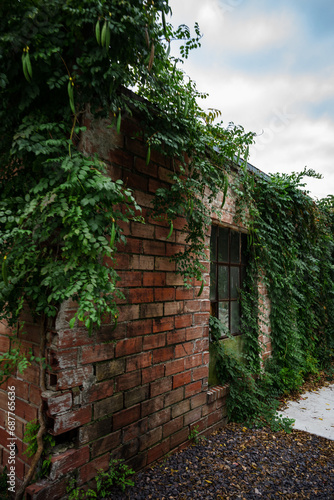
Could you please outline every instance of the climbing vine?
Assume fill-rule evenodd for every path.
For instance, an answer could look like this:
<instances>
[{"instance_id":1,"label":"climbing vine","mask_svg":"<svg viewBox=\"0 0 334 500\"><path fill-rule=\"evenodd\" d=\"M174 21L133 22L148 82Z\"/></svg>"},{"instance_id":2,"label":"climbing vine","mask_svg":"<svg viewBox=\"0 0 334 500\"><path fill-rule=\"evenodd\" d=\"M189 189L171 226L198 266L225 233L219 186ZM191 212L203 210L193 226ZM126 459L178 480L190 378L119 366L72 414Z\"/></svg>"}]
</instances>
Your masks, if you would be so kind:
<instances>
[{"instance_id":1,"label":"climbing vine","mask_svg":"<svg viewBox=\"0 0 334 500\"><path fill-rule=\"evenodd\" d=\"M207 96L198 92L195 85L180 68L181 60L200 45L201 34L197 24L193 35L185 24L175 29L171 24L168 0L24 0L16 1L2 0L0 7L0 142L0 253L2 277L0 281L0 318L15 326L25 304L43 319L56 316L62 301L72 298L79 303L71 327L78 318L90 331L100 326L103 316L108 315L117 324L118 277L113 266L117 243L123 241L122 223L143 218L132 192L120 181L114 181L107 174L107 166L96 156L88 157L80 150L85 132L84 117L87 112L106 119L114 134L121 132L124 118L135 114L139 117L147 152L146 161L149 166L153 148L172 159L171 187L158 189L154 201L154 215L168 221L171 236L176 217L185 218L187 237L185 251L177 255L178 268L188 285L196 278L204 287L202 261L206 259L206 233L211 220L211 204L221 192L227 195L229 166L237 158L246 157L255 135L234 124L215 123L220 114L217 110L204 111L198 103ZM248 212L249 246L248 286L243 293L243 330L246 342L245 367L261 381L262 369L259 356L257 279L263 275L272 303L271 322L274 354L269 369L272 393L294 388L308 371L316 370L333 353L333 199L316 204L302 190L302 176L315 173L255 179L245 168L239 169L239 184L233 188L239 196L240 218ZM182 40L179 58L169 56L172 40ZM142 100L124 89L133 88ZM40 441L44 423L40 421Z\"/></svg>"},{"instance_id":2,"label":"climbing vine","mask_svg":"<svg viewBox=\"0 0 334 500\"><path fill-rule=\"evenodd\" d=\"M249 228L249 259L244 289L241 294L242 312L242 330L245 342L244 353L240 360L227 351L219 340L221 334L212 334L215 348L218 353L217 370L221 380L230 382L231 388L228 409L230 418L251 423L269 423L279 428L285 423L277 421L277 398L282 394L298 389L308 374L329 368L334 356L334 319L333 310L334 288L333 258L334 254L333 225L334 204L332 195L316 204L305 190L304 177L319 177L314 171L305 169L302 173L255 178L248 171L241 174L243 189L237 189L239 197L239 216ZM270 300L270 317L272 356L262 365L261 360L260 325L262 321L258 285L260 281L266 286ZM217 324L211 319L211 332L217 331ZM247 208L248 217L244 217Z\"/></svg>"}]
</instances>

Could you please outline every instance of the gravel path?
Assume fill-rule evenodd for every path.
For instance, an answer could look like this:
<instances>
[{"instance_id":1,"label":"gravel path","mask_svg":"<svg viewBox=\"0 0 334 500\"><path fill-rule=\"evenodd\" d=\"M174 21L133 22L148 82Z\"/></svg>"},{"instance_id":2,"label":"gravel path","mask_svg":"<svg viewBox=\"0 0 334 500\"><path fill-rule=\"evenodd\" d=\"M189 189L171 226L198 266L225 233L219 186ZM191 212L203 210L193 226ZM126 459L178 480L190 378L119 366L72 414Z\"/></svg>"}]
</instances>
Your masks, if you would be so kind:
<instances>
[{"instance_id":1,"label":"gravel path","mask_svg":"<svg viewBox=\"0 0 334 500\"><path fill-rule=\"evenodd\" d=\"M171 456L163 462L134 476L135 486L127 489L125 493L115 492L109 500L161 500L212 499L216 500L241 499L319 499L330 500L334 499L334 442L318 436L295 430L290 435L283 432L274 433L267 429L247 429L240 424L230 423L221 430L180 452Z\"/></svg>"}]
</instances>

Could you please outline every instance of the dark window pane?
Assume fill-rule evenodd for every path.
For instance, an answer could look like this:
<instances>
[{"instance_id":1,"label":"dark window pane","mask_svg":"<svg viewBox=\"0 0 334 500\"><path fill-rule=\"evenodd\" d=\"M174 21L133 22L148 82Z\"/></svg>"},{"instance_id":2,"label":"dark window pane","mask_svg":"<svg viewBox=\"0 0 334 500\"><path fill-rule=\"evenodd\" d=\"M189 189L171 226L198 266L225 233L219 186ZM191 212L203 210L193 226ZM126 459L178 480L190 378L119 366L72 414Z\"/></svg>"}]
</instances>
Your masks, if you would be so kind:
<instances>
[{"instance_id":1,"label":"dark window pane","mask_svg":"<svg viewBox=\"0 0 334 500\"><path fill-rule=\"evenodd\" d=\"M219 266L218 269L218 298L219 300L228 298L228 266Z\"/></svg>"},{"instance_id":2,"label":"dark window pane","mask_svg":"<svg viewBox=\"0 0 334 500\"><path fill-rule=\"evenodd\" d=\"M246 268L247 267L243 266L241 268L241 285L242 285L245 279L246 275Z\"/></svg>"},{"instance_id":3,"label":"dark window pane","mask_svg":"<svg viewBox=\"0 0 334 500\"><path fill-rule=\"evenodd\" d=\"M217 265L213 263L211 263L210 268L210 300L215 300L216 298L216 271Z\"/></svg>"},{"instance_id":4,"label":"dark window pane","mask_svg":"<svg viewBox=\"0 0 334 500\"><path fill-rule=\"evenodd\" d=\"M231 231L231 236L230 259L231 263L234 263L239 264L240 262L240 237L239 233L235 231Z\"/></svg>"},{"instance_id":5,"label":"dark window pane","mask_svg":"<svg viewBox=\"0 0 334 500\"><path fill-rule=\"evenodd\" d=\"M239 271L239 267L231 267L230 270L230 297L233 299L239 298L238 297L240 286L239 275L240 277Z\"/></svg>"},{"instance_id":6,"label":"dark window pane","mask_svg":"<svg viewBox=\"0 0 334 500\"><path fill-rule=\"evenodd\" d=\"M212 226L211 232L210 249L210 255L211 261L216 261L217 259L217 254L216 250L217 246L217 230L218 230L217 226Z\"/></svg>"},{"instance_id":7,"label":"dark window pane","mask_svg":"<svg viewBox=\"0 0 334 500\"><path fill-rule=\"evenodd\" d=\"M247 234L243 233L241 235L241 263L244 264L246 263L246 259L247 243Z\"/></svg>"},{"instance_id":8,"label":"dark window pane","mask_svg":"<svg viewBox=\"0 0 334 500\"><path fill-rule=\"evenodd\" d=\"M227 302L220 302L219 305L219 319L226 328L229 329L229 303Z\"/></svg>"},{"instance_id":9,"label":"dark window pane","mask_svg":"<svg viewBox=\"0 0 334 500\"><path fill-rule=\"evenodd\" d=\"M227 262L228 262L228 229L224 228L219 228L218 245L218 261Z\"/></svg>"},{"instance_id":10,"label":"dark window pane","mask_svg":"<svg viewBox=\"0 0 334 500\"><path fill-rule=\"evenodd\" d=\"M237 333L239 332L240 326L239 307L239 303L236 301L232 301L231 304L231 332L232 334Z\"/></svg>"}]
</instances>

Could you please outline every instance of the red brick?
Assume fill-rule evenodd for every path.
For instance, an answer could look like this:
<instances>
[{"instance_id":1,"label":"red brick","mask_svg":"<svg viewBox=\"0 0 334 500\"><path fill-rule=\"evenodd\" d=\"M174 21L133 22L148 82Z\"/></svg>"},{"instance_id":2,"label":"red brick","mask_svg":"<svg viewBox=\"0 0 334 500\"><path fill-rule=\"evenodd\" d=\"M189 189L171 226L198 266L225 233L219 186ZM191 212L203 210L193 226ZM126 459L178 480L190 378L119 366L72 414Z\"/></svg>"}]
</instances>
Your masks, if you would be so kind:
<instances>
[{"instance_id":1,"label":"red brick","mask_svg":"<svg viewBox=\"0 0 334 500\"><path fill-rule=\"evenodd\" d=\"M187 399L180 402L172 407L172 418L174 419L179 416L185 413L189 412L190 408L190 403L189 399Z\"/></svg>"},{"instance_id":2,"label":"red brick","mask_svg":"<svg viewBox=\"0 0 334 500\"><path fill-rule=\"evenodd\" d=\"M144 318L163 316L163 304L161 303L156 303L152 304L143 304L141 307L141 317Z\"/></svg>"},{"instance_id":3,"label":"red brick","mask_svg":"<svg viewBox=\"0 0 334 500\"><path fill-rule=\"evenodd\" d=\"M111 267L115 267L113 268L117 270L121 269L128 270L130 267L130 256L127 254L122 254L118 252L117 253L115 257L115 264L112 264L111 262ZM104 263L105 265L105 260Z\"/></svg>"},{"instance_id":4,"label":"red brick","mask_svg":"<svg viewBox=\"0 0 334 500\"><path fill-rule=\"evenodd\" d=\"M157 226L155 229L155 236L157 240L162 240L166 241L167 239L167 237L170 231L170 227L161 227ZM168 241L175 241L175 232L173 232Z\"/></svg>"},{"instance_id":5,"label":"red brick","mask_svg":"<svg viewBox=\"0 0 334 500\"><path fill-rule=\"evenodd\" d=\"M143 286L152 287L164 287L166 284L166 274L162 272L144 272L143 275Z\"/></svg>"},{"instance_id":6,"label":"red brick","mask_svg":"<svg viewBox=\"0 0 334 500\"><path fill-rule=\"evenodd\" d=\"M188 289L184 288L186 287L176 288L176 300L180 300L193 299L194 293L193 288Z\"/></svg>"},{"instance_id":7,"label":"red brick","mask_svg":"<svg viewBox=\"0 0 334 500\"><path fill-rule=\"evenodd\" d=\"M162 301L160 302L169 301L174 301L175 299L175 290L172 288L156 288L154 291L155 302L156 301Z\"/></svg>"},{"instance_id":8,"label":"red brick","mask_svg":"<svg viewBox=\"0 0 334 500\"><path fill-rule=\"evenodd\" d=\"M122 305L119 309L119 319L118 317L119 322L126 321L131 321L136 320L140 318L140 314L139 305L132 305L126 306L128 305Z\"/></svg>"},{"instance_id":9,"label":"red brick","mask_svg":"<svg viewBox=\"0 0 334 500\"><path fill-rule=\"evenodd\" d=\"M26 382L34 384L35 386L39 386L39 369L40 368L35 365L31 365L26 368L22 374L17 373L17 379L19 380L23 379Z\"/></svg>"},{"instance_id":10,"label":"red brick","mask_svg":"<svg viewBox=\"0 0 334 500\"><path fill-rule=\"evenodd\" d=\"M177 359L179 360L175 360L171 361L165 365L166 369L166 376L170 375L184 371L185 367L185 364L184 359Z\"/></svg>"},{"instance_id":11,"label":"red brick","mask_svg":"<svg viewBox=\"0 0 334 500\"><path fill-rule=\"evenodd\" d=\"M131 222L131 232L134 237L139 238L143 238L151 240L154 238L154 226L147 223L145 224L138 222Z\"/></svg>"},{"instance_id":12,"label":"red brick","mask_svg":"<svg viewBox=\"0 0 334 500\"><path fill-rule=\"evenodd\" d=\"M166 344L166 334L164 333L160 333L162 334L158 334L147 336L145 336L143 340L143 349L146 350L150 350L165 346Z\"/></svg>"},{"instance_id":13,"label":"red brick","mask_svg":"<svg viewBox=\"0 0 334 500\"><path fill-rule=\"evenodd\" d=\"M120 410L123 409L123 394L119 393L121 394L116 394L109 398L101 400L94 404L94 420L105 417L107 414L111 415Z\"/></svg>"},{"instance_id":14,"label":"red brick","mask_svg":"<svg viewBox=\"0 0 334 500\"><path fill-rule=\"evenodd\" d=\"M218 422L223 419L222 411L220 410L216 410L216 411L209 414L208 417L208 426L210 426Z\"/></svg>"},{"instance_id":15,"label":"red brick","mask_svg":"<svg viewBox=\"0 0 334 500\"><path fill-rule=\"evenodd\" d=\"M165 407L167 407L170 405L172 405L184 399L184 387L180 387L179 389L173 390L168 394L165 397Z\"/></svg>"},{"instance_id":16,"label":"red brick","mask_svg":"<svg viewBox=\"0 0 334 500\"><path fill-rule=\"evenodd\" d=\"M144 241L143 244L143 253L146 255L151 255L164 256L165 254L165 244L164 242L156 241L152 240L154 241Z\"/></svg>"},{"instance_id":17,"label":"red brick","mask_svg":"<svg viewBox=\"0 0 334 500\"><path fill-rule=\"evenodd\" d=\"M125 443L139 437L141 435L147 432L148 430L148 418L144 418L146 419L143 419L133 423L128 426L123 428L122 431L122 442Z\"/></svg>"},{"instance_id":18,"label":"red brick","mask_svg":"<svg viewBox=\"0 0 334 500\"><path fill-rule=\"evenodd\" d=\"M16 398L15 401L15 415L27 421L29 421L33 420L37 418L37 408L33 406L29 403L20 399Z\"/></svg>"},{"instance_id":19,"label":"red brick","mask_svg":"<svg viewBox=\"0 0 334 500\"><path fill-rule=\"evenodd\" d=\"M201 409L200 407L191 411L184 416L184 424L185 426L197 421L201 419Z\"/></svg>"},{"instance_id":20,"label":"red brick","mask_svg":"<svg viewBox=\"0 0 334 500\"><path fill-rule=\"evenodd\" d=\"M60 413L66 412L72 408L72 392L68 392L64 394L62 393L46 398L42 398L46 400L48 410L47 410L49 415L56 415Z\"/></svg>"},{"instance_id":21,"label":"red brick","mask_svg":"<svg viewBox=\"0 0 334 500\"><path fill-rule=\"evenodd\" d=\"M73 368L77 366L77 361L78 349L67 349L69 350L50 351L50 365L53 371L57 371L70 368Z\"/></svg>"},{"instance_id":22,"label":"red brick","mask_svg":"<svg viewBox=\"0 0 334 500\"><path fill-rule=\"evenodd\" d=\"M94 441L102 437L111 433L112 429L112 417L108 417L108 418L94 422L91 424L80 427L79 432L79 440L80 444L85 444L89 442Z\"/></svg>"},{"instance_id":23,"label":"red brick","mask_svg":"<svg viewBox=\"0 0 334 500\"><path fill-rule=\"evenodd\" d=\"M184 252L185 247L183 246L185 245L181 245L173 243L167 243L166 246L166 256L171 257L177 254Z\"/></svg>"},{"instance_id":24,"label":"red brick","mask_svg":"<svg viewBox=\"0 0 334 500\"><path fill-rule=\"evenodd\" d=\"M65 497L68 485L68 478L66 477L63 479L55 482L51 482L47 479L41 480L27 487L25 492L27 500L53 500L57 497L59 499Z\"/></svg>"},{"instance_id":25,"label":"red brick","mask_svg":"<svg viewBox=\"0 0 334 500\"><path fill-rule=\"evenodd\" d=\"M169 378L165 378L151 383L150 390L150 397L153 398L161 394L171 391L172 387L172 380L170 376Z\"/></svg>"},{"instance_id":26,"label":"red brick","mask_svg":"<svg viewBox=\"0 0 334 500\"><path fill-rule=\"evenodd\" d=\"M10 346L10 341L9 337L8 337L1 335L0 338L0 353L4 353L8 351ZM2 324L1 322L0 325Z\"/></svg>"},{"instance_id":27,"label":"red brick","mask_svg":"<svg viewBox=\"0 0 334 500\"><path fill-rule=\"evenodd\" d=\"M81 364L85 364L92 363L109 359L112 359L114 356L114 350L115 346L113 342L108 344L97 345L91 346L86 346L82 347L81 352Z\"/></svg>"},{"instance_id":28,"label":"red brick","mask_svg":"<svg viewBox=\"0 0 334 500\"><path fill-rule=\"evenodd\" d=\"M121 411L117 413L113 416L113 430L117 430L130 424L140 419L140 404L139 404L135 406Z\"/></svg>"},{"instance_id":29,"label":"red brick","mask_svg":"<svg viewBox=\"0 0 334 500\"><path fill-rule=\"evenodd\" d=\"M159 441L161 440L162 436L162 426L157 428L150 431L140 437L139 450L140 451L142 451L146 449L151 447Z\"/></svg>"},{"instance_id":30,"label":"red brick","mask_svg":"<svg viewBox=\"0 0 334 500\"><path fill-rule=\"evenodd\" d=\"M152 354L150 353L143 353L136 356L131 357L126 360L126 371L128 372L145 368L149 367L152 363ZM144 340L145 342L145 337Z\"/></svg>"},{"instance_id":31,"label":"red brick","mask_svg":"<svg viewBox=\"0 0 334 500\"><path fill-rule=\"evenodd\" d=\"M8 391L8 387L13 386L15 387L15 396L25 400L28 400L29 392L29 386L31 385L24 381L16 379L17 378L10 377L5 385L4 390ZM7 402L6 404L6 409L7 407Z\"/></svg>"},{"instance_id":32,"label":"red brick","mask_svg":"<svg viewBox=\"0 0 334 500\"><path fill-rule=\"evenodd\" d=\"M175 389L179 387L190 383L191 381L191 372L190 370L187 372L180 373L178 374L173 376L173 389Z\"/></svg>"},{"instance_id":33,"label":"red brick","mask_svg":"<svg viewBox=\"0 0 334 500\"><path fill-rule=\"evenodd\" d=\"M162 364L155 366L142 370L142 383L145 384L153 381L163 377L164 375L164 366L165 365Z\"/></svg>"},{"instance_id":34,"label":"red brick","mask_svg":"<svg viewBox=\"0 0 334 500\"><path fill-rule=\"evenodd\" d=\"M163 396L160 396L141 403L141 414L142 418L147 416L162 409L164 406L164 400Z\"/></svg>"},{"instance_id":35,"label":"red brick","mask_svg":"<svg viewBox=\"0 0 334 500\"><path fill-rule=\"evenodd\" d=\"M125 182L127 186L128 187L134 189L139 189L145 192L147 192L149 188L148 187L148 178L145 177L139 174L135 174L132 170L131 173L125 177ZM140 236L138 235L136 234L136 236Z\"/></svg>"},{"instance_id":36,"label":"red brick","mask_svg":"<svg viewBox=\"0 0 334 500\"><path fill-rule=\"evenodd\" d=\"M171 449L172 449L178 446L182 443L183 443L187 442L189 433L189 430L186 428L184 428L172 435L170 439Z\"/></svg>"},{"instance_id":37,"label":"red brick","mask_svg":"<svg viewBox=\"0 0 334 500\"><path fill-rule=\"evenodd\" d=\"M189 357L185 358L185 365L186 369L194 368L202 364L202 353L198 353L200 354L193 355Z\"/></svg>"},{"instance_id":38,"label":"red brick","mask_svg":"<svg viewBox=\"0 0 334 500\"><path fill-rule=\"evenodd\" d=\"M127 238L127 242L125 243L117 243L117 251L121 253L140 254L142 253L142 240L133 238Z\"/></svg>"},{"instance_id":39,"label":"red brick","mask_svg":"<svg viewBox=\"0 0 334 500\"><path fill-rule=\"evenodd\" d=\"M115 360L109 361L105 363L101 363L96 366L96 375L97 381L100 381L104 379L111 378L112 378L125 372L125 359L119 359Z\"/></svg>"},{"instance_id":40,"label":"red brick","mask_svg":"<svg viewBox=\"0 0 334 500\"><path fill-rule=\"evenodd\" d=\"M194 395L195 394L200 393L202 389L202 385L201 381L196 381L198 382L195 382L186 386L185 389L185 396L186 398Z\"/></svg>"},{"instance_id":41,"label":"red brick","mask_svg":"<svg viewBox=\"0 0 334 500\"><path fill-rule=\"evenodd\" d=\"M140 303L144 303L153 302L154 300L154 294L152 289L150 288L137 288L133 289L129 289L127 293L127 300L129 304Z\"/></svg>"},{"instance_id":42,"label":"red brick","mask_svg":"<svg viewBox=\"0 0 334 500\"><path fill-rule=\"evenodd\" d=\"M166 285L169 286L180 286L184 285L184 281L182 276L176 273L170 272L166 274Z\"/></svg>"},{"instance_id":43,"label":"red brick","mask_svg":"<svg viewBox=\"0 0 334 500\"><path fill-rule=\"evenodd\" d=\"M172 315L174 316L178 314L182 314L183 310L184 303L181 301L177 302L173 301L175 302L166 302L164 305L164 315L167 316Z\"/></svg>"},{"instance_id":44,"label":"red brick","mask_svg":"<svg viewBox=\"0 0 334 500\"><path fill-rule=\"evenodd\" d=\"M153 364L156 364L167 361L172 360L174 356L173 351L173 347L167 347L163 348L157 349L153 351Z\"/></svg>"},{"instance_id":45,"label":"red brick","mask_svg":"<svg viewBox=\"0 0 334 500\"><path fill-rule=\"evenodd\" d=\"M187 315L177 316L175 319L175 327L176 329L188 327L192 325L192 315L188 314Z\"/></svg>"},{"instance_id":46,"label":"red brick","mask_svg":"<svg viewBox=\"0 0 334 500\"><path fill-rule=\"evenodd\" d=\"M93 367L90 365L85 367L81 368L70 370L61 371L58 375L57 384L57 389L65 389L82 385L93 373Z\"/></svg>"},{"instance_id":47,"label":"red brick","mask_svg":"<svg viewBox=\"0 0 334 500\"><path fill-rule=\"evenodd\" d=\"M155 270L158 271L168 271L172 272L175 271L176 267L176 266L175 262L171 261L169 257L156 257L155 260Z\"/></svg>"},{"instance_id":48,"label":"red brick","mask_svg":"<svg viewBox=\"0 0 334 500\"><path fill-rule=\"evenodd\" d=\"M189 300L184 302L184 309L185 313L197 312L201 311L201 300Z\"/></svg>"},{"instance_id":49,"label":"red brick","mask_svg":"<svg viewBox=\"0 0 334 500\"><path fill-rule=\"evenodd\" d=\"M98 456L115 449L121 444L121 430L112 433L94 442L91 446L91 456L94 457Z\"/></svg>"},{"instance_id":50,"label":"red brick","mask_svg":"<svg viewBox=\"0 0 334 500\"><path fill-rule=\"evenodd\" d=\"M3 320L1 321L0 322L0 334L3 335L9 335L11 334L11 330L8 326L6 322ZM28 322L30 320L32 320L32 318L30 315L28 319L27 317Z\"/></svg>"},{"instance_id":51,"label":"red brick","mask_svg":"<svg viewBox=\"0 0 334 500\"><path fill-rule=\"evenodd\" d=\"M140 337L136 337L128 339L122 340L121 340L117 342L115 350L115 354L116 358L126 356L133 354L140 353L142 350L142 338Z\"/></svg>"},{"instance_id":52,"label":"red brick","mask_svg":"<svg viewBox=\"0 0 334 500\"><path fill-rule=\"evenodd\" d=\"M186 339L184 338L186 337L185 333L185 329L178 329L180 330L175 330L167 333L167 344L169 345L173 345L179 343L184 343Z\"/></svg>"},{"instance_id":53,"label":"red brick","mask_svg":"<svg viewBox=\"0 0 334 500\"><path fill-rule=\"evenodd\" d=\"M197 325L203 325L207 326L209 321L209 313L198 313L194 314L194 324Z\"/></svg>"},{"instance_id":54,"label":"red brick","mask_svg":"<svg viewBox=\"0 0 334 500\"><path fill-rule=\"evenodd\" d=\"M74 328L69 330L59 331L55 337L54 341L58 349L62 349L85 345L92 345L94 341L93 336L89 337L88 331L83 328Z\"/></svg>"},{"instance_id":55,"label":"red brick","mask_svg":"<svg viewBox=\"0 0 334 500\"><path fill-rule=\"evenodd\" d=\"M196 339L203 338L204 334L204 327L202 326L198 326L194 327L188 328L186 330L186 339L187 341Z\"/></svg>"},{"instance_id":56,"label":"red brick","mask_svg":"<svg viewBox=\"0 0 334 500\"><path fill-rule=\"evenodd\" d=\"M209 370L207 366L202 366L204 367L200 367L193 370L193 381L199 380L200 379L207 378L209 375Z\"/></svg>"},{"instance_id":57,"label":"red brick","mask_svg":"<svg viewBox=\"0 0 334 500\"><path fill-rule=\"evenodd\" d=\"M91 406L85 406L77 410L70 412L59 414L53 417L53 426L51 432L54 435L58 435L73 429L74 428L79 427L91 421L92 414L92 410Z\"/></svg>"},{"instance_id":58,"label":"red brick","mask_svg":"<svg viewBox=\"0 0 334 500\"><path fill-rule=\"evenodd\" d=\"M147 193L144 193L140 191L136 190L134 190L134 196L138 204L142 207L152 208L153 206L153 204L154 196Z\"/></svg>"},{"instance_id":59,"label":"red brick","mask_svg":"<svg viewBox=\"0 0 334 500\"><path fill-rule=\"evenodd\" d=\"M100 469L107 470L109 465L110 457L110 452L103 455L81 467L79 473L79 479L78 483L81 484L86 483L95 477Z\"/></svg>"},{"instance_id":60,"label":"red brick","mask_svg":"<svg viewBox=\"0 0 334 500\"><path fill-rule=\"evenodd\" d=\"M192 342L187 342L189 343L180 344L176 345L175 348L175 358L185 357L191 355L193 352L194 346Z\"/></svg>"},{"instance_id":61,"label":"red brick","mask_svg":"<svg viewBox=\"0 0 334 500\"><path fill-rule=\"evenodd\" d=\"M149 464L161 458L167 454L170 450L170 440L169 438L154 447L149 450L148 451L147 460L147 464Z\"/></svg>"},{"instance_id":62,"label":"red brick","mask_svg":"<svg viewBox=\"0 0 334 500\"><path fill-rule=\"evenodd\" d=\"M134 321L128 324L127 331L127 336L130 337L145 335L152 333L152 319L150 319L146 320Z\"/></svg>"},{"instance_id":63,"label":"red brick","mask_svg":"<svg viewBox=\"0 0 334 500\"><path fill-rule=\"evenodd\" d=\"M165 438L173 434L179 430L183 427L183 416L178 416L180 417L175 418L163 426L163 438Z\"/></svg>"},{"instance_id":64,"label":"red brick","mask_svg":"<svg viewBox=\"0 0 334 500\"><path fill-rule=\"evenodd\" d=\"M148 399L149 395L149 385L138 387L137 387L124 393L124 404L125 408L128 408L135 405L136 404Z\"/></svg>"},{"instance_id":65,"label":"red brick","mask_svg":"<svg viewBox=\"0 0 334 500\"><path fill-rule=\"evenodd\" d=\"M146 255L132 255L131 260L129 266L131 269L146 270L144 271L150 270L154 270L154 257L153 257Z\"/></svg>"},{"instance_id":66,"label":"red brick","mask_svg":"<svg viewBox=\"0 0 334 500\"><path fill-rule=\"evenodd\" d=\"M153 332L154 333L173 330L174 326L174 318L161 318L157 319L153 319Z\"/></svg>"},{"instance_id":67,"label":"red brick","mask_svg":"<svg viewBox=\"0 0 334 500\"><path fill-rule=\"evenodd\" d=\"M132 287L140 287L142 284L142 273L138 271L137 272L133 271L119 271L118 274L120 278L120 280L121 286Z\"/></svg>"},{"instance_id":68,"label":"red brick","mask_svg":"<svg viewBox=\"0 0 334 500\"><path fill-rule=\"evenodd\" d=\"M140 172L148 175L151 177L157 177L157 167L151 162L147 165L145 160L141 159L143 158L136 157L135 160L135 168ZM145 147L141 146L140 152L142 157L146 157L147 151L145 151ZM131 146L132 148L133 146L133 142Z\"/></svg>"},{"instance_id":69,"label":"red brick","mask_svg":"<svg viewBox=\"0 0 334 500\"><path fill-rule=\"evenodd\" d=\"M137 386L141 385L141 372L139 371L134 371L136 372L131 372L121 375L116 378L116 391L118 392L127 390Z\"/></svg>"},{"instance_id":70,"label":"red brick","mask_svg":"<svg viewBox=\"0 0 334 500\"><path fill-rule=\"evenodd\" d=\"M170 421L171 417L171 410L172 409L168 408L155 413L150 417L149 418L149 429L153 429L162 425Z\"/></svg>"},{"instance_id":71,"label":"red brick","mask_svg":"<svg viewBox=\"0 0 334 500\"><path fill-rule=\"evenodd\" d=\"M196 395L191 398L191 408L193 409L199 406L202 406L206 404L207 396L205 392L204 392Z\"/></svg>"},{"instance_id":72,"label":"red brick","mask_svg":"<svg viewBox=\"0 0 334 500\"><path fill-rule=\"evenodd\" d=\"M202 338L204 339L196 340L194 343L194 353L202 353L209 350L209 338Z\"/></svg>"},{"instance_id":73,"label":"red brick","mask_svg":"<svg viewBox=\"0 0 334 500\"><path fill-rule=\"evenodd\" d=\"M112 396L114 391L113 392L114 386L113 381L107 380L100 383L96 383L90 387L84 390L82 394L83 403L87 404L93 402Z\"/></svg>"}]
</instances>

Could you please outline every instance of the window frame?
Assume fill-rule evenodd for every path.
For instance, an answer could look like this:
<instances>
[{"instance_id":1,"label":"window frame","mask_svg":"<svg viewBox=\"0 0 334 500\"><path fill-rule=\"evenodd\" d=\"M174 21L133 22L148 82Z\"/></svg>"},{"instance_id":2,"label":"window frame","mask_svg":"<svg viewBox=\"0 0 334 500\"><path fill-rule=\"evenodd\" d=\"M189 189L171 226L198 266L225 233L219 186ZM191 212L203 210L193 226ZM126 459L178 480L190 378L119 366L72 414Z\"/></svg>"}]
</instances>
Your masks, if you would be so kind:
<instances>
[{"instance_id":1,"label":"window frame","mask_svg":"<svg viewBox=\"0 0 334 500\"><path fill-rule=\"evenodd\" d=\"M227 304L228 318L228 329L231 335L238 336L242 334L240 330L241 307L240 296L240 292L245 275L245 271L247 263L246 255L245 251L247 247L247 233L243 231L228 226L212 225L210 244L210 313L219 319L220 311L219 304ZM221 269L227 269L227 296L223 297L220 288L220 282L219 278ZM219 254L220 233L227 233L227 257L223 255L224 249ZM232 333L233 325L232 308L232 304L238 304L238 329ZM233 254L233 243L232 239L238 234L238 262L236 262L235 254ZM238 269L238 279L236 284L230 281L233 279L234 269ZM214 292L213 294L212 279L213 275L212 270L214 266ZM227 327L226 320L221 322ZM222 340L228 336L221 336ZM213 249L213 237L215 240Z\"/></svg>"}]
</instances>

